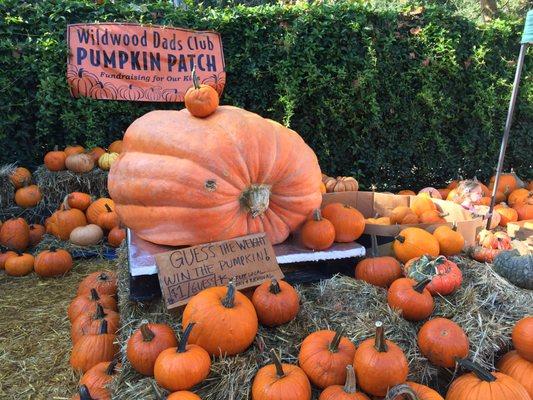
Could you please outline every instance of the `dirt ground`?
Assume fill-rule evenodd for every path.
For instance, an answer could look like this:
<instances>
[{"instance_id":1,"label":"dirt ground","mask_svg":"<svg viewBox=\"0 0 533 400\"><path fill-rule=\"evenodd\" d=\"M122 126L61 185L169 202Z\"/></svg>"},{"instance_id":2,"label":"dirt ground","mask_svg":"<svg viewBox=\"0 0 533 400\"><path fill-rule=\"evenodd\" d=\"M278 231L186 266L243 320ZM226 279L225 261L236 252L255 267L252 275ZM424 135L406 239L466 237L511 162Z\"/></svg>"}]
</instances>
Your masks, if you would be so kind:
<instances>
[{"instance_id":1,"label":"dirt ground","mask_svg":"<svg viewBox=\"0 0 533 400\"><path fill-rule=\"evenodd\" d=\"M112 269L114 265L113 261L97 260L76 261L73 270L64 277L46 279L40 278L35 274L20 278L10 277L0 270L0 400L55 400L70 399L75 392L78 378L71 369L69 361L71 347L70 336L70 326L66 312L71 299L75 296L78 284L86 275L99 269Z\"/></svg>"}]
</instances>

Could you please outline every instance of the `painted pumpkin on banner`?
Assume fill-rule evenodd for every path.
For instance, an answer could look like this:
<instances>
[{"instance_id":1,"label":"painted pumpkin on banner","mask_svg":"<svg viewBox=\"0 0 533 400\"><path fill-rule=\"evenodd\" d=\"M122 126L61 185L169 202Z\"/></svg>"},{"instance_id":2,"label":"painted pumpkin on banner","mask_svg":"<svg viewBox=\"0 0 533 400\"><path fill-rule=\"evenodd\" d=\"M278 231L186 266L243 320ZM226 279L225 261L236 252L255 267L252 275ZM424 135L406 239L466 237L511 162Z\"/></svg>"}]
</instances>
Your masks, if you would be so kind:
<instances>
[{"instance_id":1,"label":"painted pumpkin on banner","mask_svg":"<svg viewBox=\"0 0 533 400\"><path fill-rule=\"evenodd\" d=\"M144 239L155 243L169 245L192 245L231 238L265 231L272 244L280 243L306 220L307 216L320 205L322 197L319 188L321 173L315 154L297 133L273 121L236 107L220 106L216 113L205 119L193 117L188 111L153 111L136 120L128 129L124 138L123 151L110 172L108 186L121 221Z\"/></svg>"},{"instance_id":2,"label":"painted pumpkin on banner","mask_svg":"<svg viewBox=\"0 0 533 400\"><path fill-rule=\"evenodd\" d=\"M88 96L91 90L98 82L97 77L93 74L86 71L82 68L78 68L75 66L69 66L67 73L67 80L69 84L70 90L73 97Z\"/></svg>"},{"instance_id":3,"label":"painted pumpkin on banner","mask_svg":"<svg viewBox=\"0 0 533 400\"><path fill-rule=\"evenodd\" d=\"M90 89L90 96L96 99L110 99L114 100L117 96L117 91L113 84L106 82L107 83L98 82Z\"/></svg>"}]
</instances>

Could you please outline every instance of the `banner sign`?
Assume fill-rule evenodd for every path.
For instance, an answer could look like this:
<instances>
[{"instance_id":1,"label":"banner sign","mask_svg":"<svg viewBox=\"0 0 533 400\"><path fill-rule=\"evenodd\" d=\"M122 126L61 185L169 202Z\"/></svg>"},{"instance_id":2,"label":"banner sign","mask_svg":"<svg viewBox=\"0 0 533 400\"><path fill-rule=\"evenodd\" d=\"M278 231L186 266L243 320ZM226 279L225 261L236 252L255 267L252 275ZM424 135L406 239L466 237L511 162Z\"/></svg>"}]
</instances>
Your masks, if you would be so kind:
<instances>
[{"instance_id":1,"label":"banner sign","mask_svg":"<svg viewBox=\"0 0 533 400\"><path fill-rule=\"evenodd\" d=\"M215 242L179 249L165 253L160 253L155 256L158 269L158 275L161 289L167 308L171 309L186 304L190 298L202 290L214 286L225 286L233 278L238 289L253 287L273 278L282 279L284 275L278 265L274 251L264 232L224 241Z\"/></svg>"},{"instance_id":2,"label":"banner sign","mask_svg":"<svg viewBox=\"0 0 533 400\"><path fill-rule=\"evenodd\" d=\"M221 38L218 33L209 31L195 31L177 28L157 26L143 26L136 24L97 23L93 24L77 24L67 25L67 41L69 49L69 56L67 68L67 78L72 96L77 97L83 96L106 100L120 100L162 102L179 102L184 100L184 94L192 85L191 73L194 66L201 83L212 85L221 94L225 84L225 66Z\"/></svg>"}]
</instances>

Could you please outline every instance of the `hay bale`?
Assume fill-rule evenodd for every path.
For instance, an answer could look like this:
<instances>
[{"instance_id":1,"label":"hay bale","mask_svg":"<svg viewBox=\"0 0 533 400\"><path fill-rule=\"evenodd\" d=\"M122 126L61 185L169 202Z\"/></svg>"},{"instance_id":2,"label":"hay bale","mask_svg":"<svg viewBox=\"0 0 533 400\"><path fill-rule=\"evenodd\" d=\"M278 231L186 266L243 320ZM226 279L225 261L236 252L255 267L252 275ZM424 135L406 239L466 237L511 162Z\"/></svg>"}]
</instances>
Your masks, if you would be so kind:
<instances>
[{"instance_id":1,"label":"hay bale","mask_svg":"<svg viewBox=\"0 0 533 400\"><path fill-rule=\"evenodd\" d=\"M0 166L0 208L4 209L5 208L10 207L14 205L14 195L15 193L14 188L10 180L10 176L16 168L16 164L9 164Z\"/></svg>"},{"instance_id":2,"label":"hay bale","mask_svg":"<svg viewBox=\"0 0 533 400\"><path fill-rule=\"evenodd\" d=\"M75 258L90 258L94 257L102 259L107 259L106 255L108 255L112 248L105 244L103 240L94 245L88 246L79 246L74 244L69 241L64 241L50 234L45 234L42 239L41 242L31 249L31 253L35 255L44 250L48 250L52 247L66 250Z\"/></svg>"},{"instance_id":3,"label":"hay bale","mask_svg":"<svg viewBox=\"0 0 533 400\"><path fill-rule=\"evenodd\" d=\"M107 182L108 172L97 168L87 173L79 174L68 171L51 172L43 166L40 166L34 173L34 179L36 183L40 188L43 198L42 202L50 207L57 208L68 194L76 191L88 193L96 197L108 197Z\"/></svg>"},{"instance_id":4,"label":"hay bale","mask_svg":"<svg viewBox=\"0 0 533 400\"><path fill-rule=\"evenodd\" d=\"M267 363L269 350L274 347L282 351L284 361L295 363L301 342L307 334L319 329L333 329L343 326L345 335L357 344L374 334L374 320L382 320L386 327L386 336L401 346L410 362L409 379L431 385L444 393L455 372L432 366L419 352L416 337L422 323L407 322L387 306L385 290L346 276L337 276L316 284L296 287L301 297L301 310L296 319L287 325L274 329L260 328L254 345L243 354L230 358L219 359L214 362L208 379L193 390L206 400L248 399L251 382L258 368ZM482 264L463 259L457 259L464 273L464 282L462 288L452 295L445 298L436 298L436 307L433 315L450 318L463 327L470 339L471 356L484 366L493 367L496 353L507 350L510 345L510 332L515 322L525 315L533 313L533 293L513 286L496 274L488 264ZM130 335L144 320L169 323L177 332L181 332L180 315L167 312L161 300L145 304L129 302L129 274L125 249L119 252L118 266L120 311L123 325L119 334L123 351ZM114 399L146 399L154 395L153 379L142 377L134 371L123 356L123 369L113 386ZM318 391L314 389L313 399L318 399Z\"/></svg>"}]
</instances>

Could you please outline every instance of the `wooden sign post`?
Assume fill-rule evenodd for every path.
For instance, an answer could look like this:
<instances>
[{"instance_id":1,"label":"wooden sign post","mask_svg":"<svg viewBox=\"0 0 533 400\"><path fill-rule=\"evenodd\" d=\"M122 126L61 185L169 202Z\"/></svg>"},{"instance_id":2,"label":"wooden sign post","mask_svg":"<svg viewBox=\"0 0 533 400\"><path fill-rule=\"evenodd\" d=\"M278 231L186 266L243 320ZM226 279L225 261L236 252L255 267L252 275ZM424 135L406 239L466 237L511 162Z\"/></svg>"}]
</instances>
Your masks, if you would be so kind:
<instances>
[{"instance_id":1,"label":"wooden sign post","mask_svg":"<svg viewBox=\"0 0 533 400\"><path fill-rule=\"evenodd\" d=\"M190 298L202 290L214 286L224 286L234 277L238 290L256 286L267 280L274 278L281 280L284 276L278 265L273 248L264 233L259 233L229 240L209 243L162 253L155 256L158 269L158 276L161 289L167 308L171 309L186 304Z\"/></svg>"}]
</instances>

